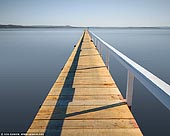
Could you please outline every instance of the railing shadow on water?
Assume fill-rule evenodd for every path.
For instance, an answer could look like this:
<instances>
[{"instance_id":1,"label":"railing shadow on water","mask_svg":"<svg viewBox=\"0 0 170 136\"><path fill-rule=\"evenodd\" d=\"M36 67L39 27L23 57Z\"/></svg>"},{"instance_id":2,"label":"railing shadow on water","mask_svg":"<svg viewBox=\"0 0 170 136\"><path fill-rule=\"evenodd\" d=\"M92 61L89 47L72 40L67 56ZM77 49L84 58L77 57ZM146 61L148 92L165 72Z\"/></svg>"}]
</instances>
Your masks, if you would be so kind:
<instances>
[{"instance_id":1,"label":"railing shadow on water","mask_svg":"<svg viewBox=\"0 0 170 136\"><path fill-rule=\"evenodd\" d=\"M56 136L60 136L61 134L63 124L66 117L67 116L66 113L69 103L72 102L74 94L75 89L72 87L73 85L75 73L78 65L78 60L80 55L81 49L82 44L84 35L86 33L84 33L81 40L79 45L76 46L78 46L77 51L74 58L68 73L68 75L67 75L64 83L60 95L59 93L59 97L54 109L51 117L46 128L45 135L46 136L51 136L55 135ZM68 96L64 95L67 94L68 90L64 88L69 88L69 94ZM55 124L54 122L55 120Z\"/></svg>"}]
</instances>

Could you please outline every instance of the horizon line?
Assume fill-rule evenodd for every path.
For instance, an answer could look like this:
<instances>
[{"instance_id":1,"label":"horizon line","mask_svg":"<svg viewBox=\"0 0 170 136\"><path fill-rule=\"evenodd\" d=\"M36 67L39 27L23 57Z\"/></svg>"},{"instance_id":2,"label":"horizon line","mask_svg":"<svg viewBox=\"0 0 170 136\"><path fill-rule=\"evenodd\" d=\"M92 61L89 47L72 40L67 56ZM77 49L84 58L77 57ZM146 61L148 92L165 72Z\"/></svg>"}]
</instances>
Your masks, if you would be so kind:
<instances>
[{"instance_id":1,"label":"horizon line","mask_svg":"<svg viewBox=\"0 0 170 136\"><path fill-rule=\"evenodd\" d=\"M3 27L7 26L11 26L16 27L14 26L19 27L71 27L69 28L73 27L77 28L75 27L81 27L86 28L84 27L95 28L104 28L102 27L107 28L157 28L166 27L170 27L170 26L82 26L68 25L49 25L51 24L47 25L41 25L43 24L39 25L37 25L31 24L33 25L28 25L14 24L1 24L0 22L0 26L5 26Z\"/></svg>"}]
</instances>

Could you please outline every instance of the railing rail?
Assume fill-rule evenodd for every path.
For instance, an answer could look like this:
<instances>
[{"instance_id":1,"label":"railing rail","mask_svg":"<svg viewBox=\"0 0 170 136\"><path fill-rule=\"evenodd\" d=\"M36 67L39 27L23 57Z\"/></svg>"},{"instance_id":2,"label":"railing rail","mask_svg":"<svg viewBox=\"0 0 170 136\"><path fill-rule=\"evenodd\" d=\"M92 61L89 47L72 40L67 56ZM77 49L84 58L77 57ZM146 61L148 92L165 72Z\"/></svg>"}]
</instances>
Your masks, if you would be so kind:
<instances>
[{"instance_id":1,"label":"railing rail","mask_svg":"<svg viewBox=\"0 0 170 136\"><path fill-rule=\"evenodd\" d=\"M128 106L130 106L132 105L133 87L133 82L135 76L151 93L165 106L170 110L170 85L169 85L163 81L147 70L129 58L119 51L103 40L95 34L93 32L89 31L89 33L95 45L97 45L99 44L103 46L104 45L116 59L128 70L127 83L126 98Z\"/></svg>"}]
</instances>

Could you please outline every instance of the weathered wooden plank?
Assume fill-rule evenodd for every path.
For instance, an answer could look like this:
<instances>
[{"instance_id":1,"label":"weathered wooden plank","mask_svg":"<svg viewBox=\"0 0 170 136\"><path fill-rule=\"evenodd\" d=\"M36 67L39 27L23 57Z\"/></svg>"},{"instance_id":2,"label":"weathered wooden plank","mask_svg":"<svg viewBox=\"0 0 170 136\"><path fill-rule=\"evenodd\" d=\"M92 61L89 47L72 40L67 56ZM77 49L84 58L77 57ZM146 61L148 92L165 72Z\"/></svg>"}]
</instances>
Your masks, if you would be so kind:
<instances>
[{"instance_id":1,"label":"weathered wooden plank","mask_svg":"<svg viewBox=\"0 0 170 136\"><path fill-rule=\"evenodd\" d=\"M52 88L49 93L48 95L61 95L61 91L62 93L62 95L72 95L72 91L74 90L74 96L80 95L81 96L88 96L92 95L99 96L110 95L115 94L120 95L120 93L118 89L119 88L96 88L90 89L92 88L74 88L76 89L68 88L58 88L52 87Z\"/></svg>"},{"instance_id":2,"label":"weathered wooden plank","mask_svg":"<svg viewBox=\"0 0 170 136\"><path fill-rule=\"evenodd\" d=\"M71 95L48 95L43 104L44 105L56 105L57 101L61 101L59 102L65 101L69 101L71 102L74 98L74 102L79 101L80 101L80 104L82 100L84 104L85 102L90 101L96 103L99 101L111 101L111 103L115 101L120 100L120 96L116 94L106 95L100 96L102 95L85 95L87 96L74 95L74 90Z\"/></svg>"},{"instance_id":3,"label":"weathered wooden plank","mask_svg":"<svg viewBox=\"0 0 170 136\"><path fill-rule=\"evenodd\" d=\"M75 85L76 84L80 82L93 82L97 83L104 82L111 82L115 83L113 79L110 77L101 77L103 78L95 77L83 77L82 76L80 77L81 76L77 77L70 76L68 73L67 77L62 77L64 76L59 77L56 81L56 83L63 83L64 85L64 82L69 82L74 81Z\"/></svg>"},{"instance_id":4,"label":"weathered wooden plank","mask_svg":"<svg viewBox=\"0 0 170 136\"><path fill-rule=\"evenodd\" d=\"M61 72L59 76L60 77L64 76L65 77L69 74L70 77L81 77L79 76L84 77L100 77L98 78L103 77L110 77L111 76L109 72L96 73L98 72L91 73L87 72L89 73L74 73L68 72L70 73L66 72Z\"/></svg>"},{"instance_id":5,"label":"weathered wooden plank","mask_svg":"<svg viewBox=\"0 0 170 136\"><path fill-rule=\"evenodd\" d=\"M116 103L124 102L124 100L114 100L112 101L102 100L98 101L100 100L95 101L97 100L85 101L74 101L74 100L72 101L64 100L53 103L53 101L47 101L45 100L42 106L56 106L56 104L59 106L101 106L112 105Z\"/></svg>"},{"instance_id":6,"label":"weathered wooden plank","mask_svg":"<svg viewBox=\"0 0 170 136\"><path fill-rule=\"evenodd\" d=\"M50 129L62 129L60 128L69 129L83 129L81 128L90 129L110 129L127 128L137 128L136 123L134 119L113 119L115 120L110 119L108 120L50 120L51 125L47 128ZM49 120L35 120L31 126L31 129L46 129L46 126L48 126Z\"/></svg>"},{"instance_id":7,"label":"weathered wooden plank","mask_svg":"<svg viewBox=\"0 0 170 136\"><path fill-rule=\"evenodd\" d=\"M132 114L130 113L128 108L125 104L119 103L115 103L115 104L103 106L69 106L55 106L57 107L42 106L42 107L38 113L35 119L74 119L72 120L77 119L108 119L133 118ZM51 111L50 109L51 107Z\"/></svg>"},{"instance_id":8,"label":"weathered wooden plank","mask_svg":"<svg viewBox=\"0 0 170 136\"><path fill-rule=\"evenodd\" d=\"M126 129L122 128L123 129L62 129L62 132L61 130L51 129L47 129L46 131L46 135L53 136L57 136L61 135L68 136L72 135L75 136L95 136L93 135L100 136L140 136L142 135L139 128L135 128L131 129L133 128ZM44 133L44 129L32 129L28 131L30 132L28 133L36 132L40 132Z\"/></svg>"},{"instance_id":9,"label":"weathered wooden plank","mask_svg":"<svg viewBox=\"0 0 170 136\"><path fill-rule=\"evenodd\" d=\"M117 88L116 84L111 82L109 83L103 83L97 84L99 83L93 84L89 83L83 84L69 84L71 83L66 84L62 85L64 84L56 83L55 82L54 87L60 87L69 88L67 87L76 88Z\"/></svg>"},{"instance_id":10,"label":"weathered wooden plank","mask_svg":"<svg viewBox=\"0 0 170 136\"><path fill-rule=\"evenodd\" d=\"M107 73L108 71L105 70L107 69L103 67L100 67L96 68L88 68L84 69L86 68L82 69L84 68L80 69L73 69L67 68L69 69L65 68L61 71L64 72L65 72L69 73L67 72L72 73L70 72L76 73L74 72L78 73L76 72L81 73L87 73L91 72L89 73L99 72L103 73L103 72Z\"/></svg>"},{"instance_id":11,"label":"weathered wooden plank","mask_svg":"<svg viewBox=\"0 0 170 136\"><path fill-rule=\"evenodd\" d=\"M103 100L107 101L120 100L119 95L115 94L107 95L84 95L86 96L80 95L74 95L74 91L72 95L61 95L63 94L59 95L48 95L46 98L46 100L51 100L55 101L60 100L68 100L72 98L73 97L74 97L74 101L81 100L83 101L88 100L88 101L95 100Z\"/></svg>"},{"instance_id":12,"label":"weathered wooden plank","mask_svg":"<svg viewBox=\"0 0 170 136\"><path fill-rule=\"evenodd\" d=\"M72 77L67 76L64 80L64 78L59 79L61 78L57 79L58 80L54 83L63 84L104 84L111 83L109 84L115 83L112 79L108 77L107 79L107 77L103 78L96 78L98 77L88 78L78 77L73 79Z\"/></svg>"}]
</instances>

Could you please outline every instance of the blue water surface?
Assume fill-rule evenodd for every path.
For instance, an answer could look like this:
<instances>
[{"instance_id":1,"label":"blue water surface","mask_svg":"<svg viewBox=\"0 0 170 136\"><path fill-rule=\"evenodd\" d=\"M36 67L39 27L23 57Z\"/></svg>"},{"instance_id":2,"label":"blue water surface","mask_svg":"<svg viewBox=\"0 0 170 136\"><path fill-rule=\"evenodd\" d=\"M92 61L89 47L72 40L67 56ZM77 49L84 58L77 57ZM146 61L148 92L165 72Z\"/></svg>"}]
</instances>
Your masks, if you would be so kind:
<instances>
[{"instance_id":1,"label":"blue water surface","mask_svg":"<svg viewBox=\"0 0 170 136\"><path fill-rule=\"evenodd\" d=\"M45 98L60 72L61 69L64 65L71 53L75 44L77 43L84 29L76 29L70 28L72 29L0 29L0 131L13 132L24 132L27 130L39 109L40 103L41 105ZM166 82L170 85L170 60L169 62L170 54L170 29L90 29L95 33L114 47ZM170 123L170 112L154 97L148 92L146 88L135 79L134 86L134 91L132 111L144 135L170 135L170 131L169 127ZM110 71L124 97L125 96L127 72L114 58L110 56ZM105 49L103 49L103 58L105 61Z\"/></svg>"}]
</instances>

